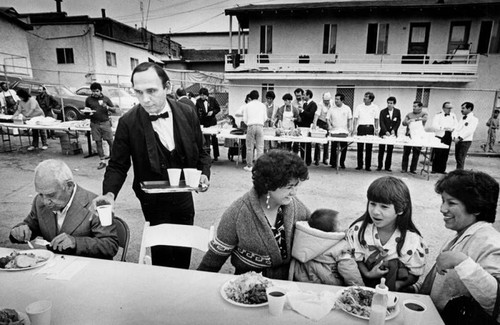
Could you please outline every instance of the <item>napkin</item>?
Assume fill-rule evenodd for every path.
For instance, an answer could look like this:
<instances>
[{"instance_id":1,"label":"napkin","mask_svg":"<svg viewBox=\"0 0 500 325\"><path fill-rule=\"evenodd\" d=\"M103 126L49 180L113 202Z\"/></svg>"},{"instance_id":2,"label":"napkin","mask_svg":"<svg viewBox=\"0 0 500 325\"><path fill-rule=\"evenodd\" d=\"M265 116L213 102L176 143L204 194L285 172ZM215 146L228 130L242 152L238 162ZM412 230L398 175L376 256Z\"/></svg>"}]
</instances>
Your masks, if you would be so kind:
<instances>
[{"instance_id":1,"label":"napkin","mask_svg":"<svg viewBox=\"0 0 500 325\"><path fill-rule=\"evenodd\" d=\"M57 256L44 267L33 274L45 275L47 279L66 280L70 280L81 270L90 262L78 259L74 257L64 256Z\"/></svg>"},{"instance_id":2,"label":"napkin","mask_svg":"<svg viewBox=\"0 0 500 325\"><path fill-rule=\"evenodd\" d=\"M317 321L319 320L328 314L334 306L338 295L330 291L315 292L301 291L292 291L287 293L287 302L290 308L300 314L310 319Z\"/></svg>"}]
</instances>

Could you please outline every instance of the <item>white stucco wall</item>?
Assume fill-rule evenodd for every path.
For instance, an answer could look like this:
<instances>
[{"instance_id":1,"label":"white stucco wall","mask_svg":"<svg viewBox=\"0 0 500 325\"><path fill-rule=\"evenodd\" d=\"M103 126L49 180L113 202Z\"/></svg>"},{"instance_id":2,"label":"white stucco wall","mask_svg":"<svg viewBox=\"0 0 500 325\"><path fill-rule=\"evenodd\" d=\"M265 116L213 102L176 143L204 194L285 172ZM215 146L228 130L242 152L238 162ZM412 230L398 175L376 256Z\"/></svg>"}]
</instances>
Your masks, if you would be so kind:
<instances>
[{"instance_id":1,"label":"white stucco wall","mask_svg":"<svg viewBox=\"0 0 500 325\"><path fill-rule=\"evenodd\" d=\"M31 78L31 59L27 39L27 31L22 28L7 21L0 17L0 65L10 65L12 67L5 67L8 75L11 76L27 77ZM5 74L3 66L0 69L1 74Z\"/></svg>"}]
</instances>

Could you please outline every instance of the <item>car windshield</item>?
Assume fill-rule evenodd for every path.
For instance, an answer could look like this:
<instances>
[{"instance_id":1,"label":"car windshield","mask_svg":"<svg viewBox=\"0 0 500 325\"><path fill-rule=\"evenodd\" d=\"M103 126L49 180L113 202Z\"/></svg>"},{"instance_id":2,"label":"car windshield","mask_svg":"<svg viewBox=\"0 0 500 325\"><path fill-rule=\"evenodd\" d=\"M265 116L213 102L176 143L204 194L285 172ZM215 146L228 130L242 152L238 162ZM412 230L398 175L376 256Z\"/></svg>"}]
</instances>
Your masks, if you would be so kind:
<instances>
[{"instance_id":1,"label":"car windshield","mask_svg":"<svg viewBox=\"0 0 500 325\"><path fill-rule=\"evenodd\" d=\"M75 94L70 90L64 86L47 86L46 84L45 88L46 88L48 93L50 94L54 94L54 95L67 97L71 96L75 96Z\"/></svg>"}]
</instances>

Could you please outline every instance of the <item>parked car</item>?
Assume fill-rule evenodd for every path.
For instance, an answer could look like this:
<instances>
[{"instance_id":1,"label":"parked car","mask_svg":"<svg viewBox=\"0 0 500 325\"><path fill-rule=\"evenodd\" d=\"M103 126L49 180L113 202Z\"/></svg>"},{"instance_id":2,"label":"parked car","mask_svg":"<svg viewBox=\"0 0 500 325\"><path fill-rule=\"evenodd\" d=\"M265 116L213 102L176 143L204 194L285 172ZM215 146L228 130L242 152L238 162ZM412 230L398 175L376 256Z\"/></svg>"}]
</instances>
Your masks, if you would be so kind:
<instances>
[{"instance_id":1,"label":"parked car","mask_svg":"<svg viewBox=\"0 0 500 325\"><path fill-rule=\"evenodd\" d=\"M68 121L84 119L84 115L81 112L85 107L86 96L77 95L66 87L61 85L47 84L42 82L29 80L21 80L12 84L11 88L15 90L22 88L28 91L33 96L40 94L40 89L42 86L46 88L48 94L54 96L59 102L64 109L65 120ZM54 113L57 114L57 118L61 120L63 119L62 110L54 110Z\"/></svg>"},{"instance_id":2,"label":"parked car","mask_svg":"<svg viewBox=\"0 0 500 325\"><path fill-rule=\"evenodd\" d=\"M136 97L129 94L128 92L121 88L116 87L112 87L104 85L100 85L102 86L102 91L103 95L107 96L113 103L115 107L118 107L122 115L124 113L136 105L138 101ZM86 85L79 88L74 92L78 95L90 96L91 94L90 85Z\"/></svg>"}]
</instances>

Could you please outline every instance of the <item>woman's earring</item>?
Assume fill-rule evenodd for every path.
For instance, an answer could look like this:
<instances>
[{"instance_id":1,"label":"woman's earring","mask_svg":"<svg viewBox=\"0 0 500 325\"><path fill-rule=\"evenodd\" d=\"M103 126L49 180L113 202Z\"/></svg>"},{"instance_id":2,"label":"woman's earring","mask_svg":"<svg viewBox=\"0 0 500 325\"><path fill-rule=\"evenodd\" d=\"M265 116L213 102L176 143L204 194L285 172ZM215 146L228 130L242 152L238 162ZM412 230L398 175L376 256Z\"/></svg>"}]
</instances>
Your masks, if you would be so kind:
<instances>
[{"instance_id":1,"label":"woman's earring","mask_svg":"<svg viewBox=\"0 0 500 325\"><path fill-rule=\"evenodd\" d=\"M270 209L269 201L270 197L270 195L268 192L266 199L266 208L269 209Z\"/></svg>"}]
</instances>

